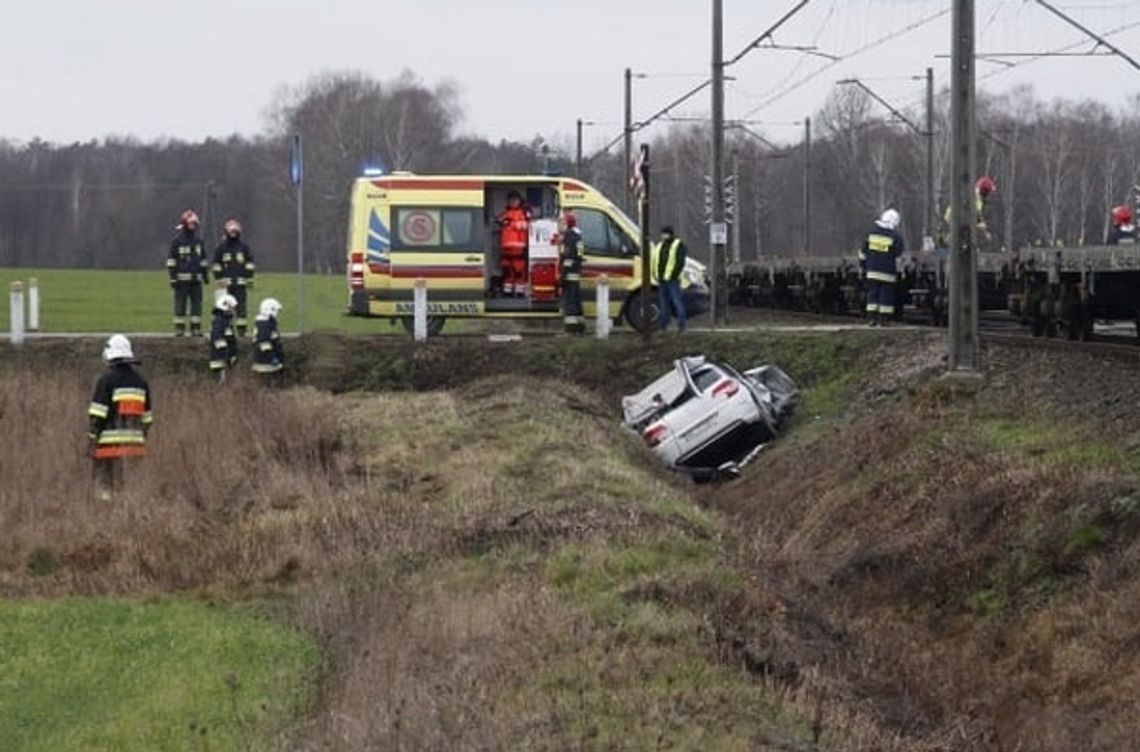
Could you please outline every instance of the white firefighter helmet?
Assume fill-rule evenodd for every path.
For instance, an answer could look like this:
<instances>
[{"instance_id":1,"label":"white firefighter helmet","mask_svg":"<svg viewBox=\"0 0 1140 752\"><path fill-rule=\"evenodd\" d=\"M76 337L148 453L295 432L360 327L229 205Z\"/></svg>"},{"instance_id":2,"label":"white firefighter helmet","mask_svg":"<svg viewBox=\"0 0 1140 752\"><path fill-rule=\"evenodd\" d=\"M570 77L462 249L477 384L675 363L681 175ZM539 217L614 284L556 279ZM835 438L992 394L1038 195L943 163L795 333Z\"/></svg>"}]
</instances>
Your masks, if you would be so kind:
<instances>
[{"instance_id":1,"label":"white firefighter helmet","mask_svg":"<svg viewBox=\"0 0 1140 752\"><path fill-rule=\"evenodd\" d=\"M897 228L900 222L900 215L898 211L892 208L885 210L877 221L877 224L884 228L893 230Z\"/></svg>"},{"instance_id":2,"label":"white firefighter helmet","mask_svg":"<svg viewBox=\"0 0 1140 752\"><path fill-rule=\"evenodd\" d=\"M226 293L222 293L217 295L215 304L216 308L224 312L231 312L235 311L238 305L238 301L233 295Z\"/></svg>"},{"instance_id":3,"label":"white firefighter helmet","mask_svg":"<svg viewBox=\"0 0 1140 752\"><path fill-rule=\"evenodd\" d=\"M259 317L264 318L274 318L278 316L282 309L282 305L277 299L270 297L262 300L259 309Z\"/></svg>"},{"instance_id":4,"label":"white firefighter helmet","mask_svg":"<svg viewBox=\"0 0 1140 752\"><path fill-rule=\"evenodd\" d=\"M134 362L134 356L130 340L125 336L121 334L115 334L109 338L102 354L104 361L108 363L121 362Z\"/></svg>"}]
</instances>

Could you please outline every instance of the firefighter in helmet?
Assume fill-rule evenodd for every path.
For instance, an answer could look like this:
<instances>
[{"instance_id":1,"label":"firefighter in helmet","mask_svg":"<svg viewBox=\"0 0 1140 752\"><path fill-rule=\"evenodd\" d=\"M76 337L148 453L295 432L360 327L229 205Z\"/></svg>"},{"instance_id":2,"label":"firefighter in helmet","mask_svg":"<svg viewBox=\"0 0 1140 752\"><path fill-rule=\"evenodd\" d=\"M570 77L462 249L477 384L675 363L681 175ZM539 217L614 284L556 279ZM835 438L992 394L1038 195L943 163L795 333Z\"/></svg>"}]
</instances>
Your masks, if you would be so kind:
<instances>
[{"instance_id":1,"label":"firefighter in helmet","mask_svg":"<svg viewBox=\"0 0 1140 752\"><path fill-rule=\"evenodd\" d=\"M581 234L577 226L577 217L567 209L562 215L559 228L560 232L559 255L559 275L561 286L561 305L565 332L579 336L586 331L581 298L581 283L583 259L585 249Z\"/></svg>"},{"instance_id":2,"label":"firefighter in helmet","mask_svg":"<svg viewBox=\"0 0 1140 752\"><path fill-rule=\"evenodd\" d=\"M117 334L109 338L101 356L109 368L98 380L88 409L90 453L93 463L93 477L96 497L101 501L112 501L114 492L122 485L122 460L145 456L147 434L153 423L150 390L144 378L134 370L133 364L137 363L129 340L125 335Z\"/></svg>"},{"instance_id":3,"label":"firefighter in helmet","mask_svg":"<svg viewBox=\"0 0 1140 752\"><path fill-rule=\"evenodd\" d=\"M500 238L501 264L503 272L503 294L508 297L525 295L527 283L527 262L526 257L529 235L529 216L521 195L516 191L511 191L508 195L506 208L498 215L497 220L500 227Z\"/></svg>"},{"instance_id":4,"label":"firefighter in helmet","mask_svg":"<svg viewBox=\"0 0 1140 752\"><path fill-rule=\"evenodd\" d=\"M990 240L991 236L987 223L987 210L990 197L996 190L997 186L994 180L988 176L982 176L976 181L974 203L974 224L979 240ZM949 247L953 239L951 220L952 207L948 206L944 212L940 236L938 240L938 247Z\"/></svg>"},{"instance_id":5,"label":"firefighter in helmet","mask_svg":"<svg viewBox=\"0 0 1140 752\"><path fill-rule=\"evenodd\" d=\"M219 383L225 383L227 370L237 362L237 341L233 326L233 319L237 306L237 299L229 293L219 291L216 297L210 336L210 351L209 368L211 372L217 375Z\"/></svg>"},{"instance_id":6,"label":"firefighter in helmet","mask_svg":"<svg viewBox=\"0 0 1140 752\"><path fill-rule=\"evenodd\" d=\"M171 286L174 292L174 308L173 323L175 336L184 336L188 320L191 334L196 336L201 333L203 284L208 282L208 271L202 242L198 235L199 217L192 209L181 213L175 238L171 242L166 265Z\"/></svg>"},{"instance_id":7,"label":"firefighter in helmet","mask_svg":"<svg viewBox=\"0 0 1140 752\"><path fill-rule=\"evenodd\" d=\"M1105 241L1107 245L1132 245L1137 243L1137 229L1133 222L1133 211L1126 205L1121 205L1113 208L1111 213L1112 219L1112 226Z\"/></svg>"},{"instance_id":8,"label":"firefighter in helmet","mask_svg":"<svg viewBox=\"0 0 1140 752\"><path fill-rule=\"evenodd\" d=\"M897 281L897 259L905 250L904 241L898 230L901 218L897 210L890 208L883 212L866 238L859 254L860 262L864 269L867 292L866 310L871 326L882 326L895 314L895 289Z\"/></svg>"},{"instance_id":9,"label":"firefighter in helmet","mask_svg":"<svg viewBox=\"0 0 1140 752\"><path fill-rule=\"evenodd\" d=\"M283 370L284 356L278 326L278 317L282 309L281 303L276 298L267 298L261 301L258 314L255 319L255 334L252 371L272 379Z\"/></svg>"},{"instance_id":10,"label":"firefighter in helmet","mask_svg":"<svg viewBox=\"0 0 1140 752\"><path fill-rule=\"evenodd\" d=\"M254 284L255 263L250 247L242 238L242 226L238 220L231 218L223 224L223 240L214 251L212 269L215 279L220 283L224 282L227 290L237 301L235 320L237 335L244 336L248 327L247 314L247 292Z\"/></svg>"}]
</instances>

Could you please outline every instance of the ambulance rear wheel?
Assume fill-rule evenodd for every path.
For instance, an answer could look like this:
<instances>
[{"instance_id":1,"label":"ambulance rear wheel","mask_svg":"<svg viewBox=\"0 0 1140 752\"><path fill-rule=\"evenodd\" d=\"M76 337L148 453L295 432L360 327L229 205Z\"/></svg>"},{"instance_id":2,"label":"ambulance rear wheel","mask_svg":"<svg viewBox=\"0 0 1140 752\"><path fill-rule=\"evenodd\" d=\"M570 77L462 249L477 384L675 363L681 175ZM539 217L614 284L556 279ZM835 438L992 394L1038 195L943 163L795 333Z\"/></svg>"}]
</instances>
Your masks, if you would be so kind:
<instances>
[{"instance_id":1,"label":"ambulance rear wheel","mask_svg":"<svg viewBox=\"0 0 1140 752\"><path fill-rule=\"evenodd\" d=\"M624 317L627 323L637 332L646 331L642 324L640 292L635 290L628 299L624 308ZM649 312L651 317L649 324L650 330L655 330L660 314L657 296L655 293L651 296Z\"/></svg>"},{"instance_id":2,"label":"ambulance rear wheel","mask_svg":"<svg viewBox=\"0 0 1140 752\"><path fill-rule=\"evenodd\" d=\"M427 316L427 330L428 336L438 336L442 331L446 321L446 317L432 316ZM401 323L407 333L414 334L414 321L413 317L402 317Z\"/></svg>"}]
</instances>

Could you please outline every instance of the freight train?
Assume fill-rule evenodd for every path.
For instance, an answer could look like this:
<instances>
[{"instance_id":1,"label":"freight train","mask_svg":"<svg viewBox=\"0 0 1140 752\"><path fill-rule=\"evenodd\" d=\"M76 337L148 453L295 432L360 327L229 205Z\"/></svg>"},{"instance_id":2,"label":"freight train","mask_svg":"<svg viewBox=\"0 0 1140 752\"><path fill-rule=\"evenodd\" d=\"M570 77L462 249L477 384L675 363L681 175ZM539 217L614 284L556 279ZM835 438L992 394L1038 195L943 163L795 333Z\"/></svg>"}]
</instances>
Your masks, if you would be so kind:
<instances>
[{"instance_id":1,"label":"freight train","mask_svg":"<svg viewBox=\"0 0 1140 752\"><path fill-rule=\"evenodd\" d=\"M977 253L980 310L1006 310L1036 335L1084 339L1091 335L1096 320L1124 320L1140 322L1140 245L1029 248L1013 253ZM729 269L730 304L777 308L834 314L862 314L865 300L859 260L853 255L826 257L776 257L734 264ZM944 252L905 253L899 260L896 317L937 325L946 325L949 299L947 284L948 259Z\"/></svg>"}]
</instances>

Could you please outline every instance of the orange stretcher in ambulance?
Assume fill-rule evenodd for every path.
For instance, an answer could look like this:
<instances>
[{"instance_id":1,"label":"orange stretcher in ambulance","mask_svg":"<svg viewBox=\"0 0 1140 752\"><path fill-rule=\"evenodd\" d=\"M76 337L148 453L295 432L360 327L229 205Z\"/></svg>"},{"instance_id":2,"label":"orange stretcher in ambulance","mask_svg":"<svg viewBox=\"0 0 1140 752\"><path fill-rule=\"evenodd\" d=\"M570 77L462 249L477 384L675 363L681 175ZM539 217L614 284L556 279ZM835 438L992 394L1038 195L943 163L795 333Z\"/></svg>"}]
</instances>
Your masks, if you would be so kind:
<instances>
[{"instance_id":1,"label":"orange stretcher in ambulance","mask_svg":"<svg viewBox=\"0 0 1140 752\"><path fill-rule=\"evenodd\" d=\"M638 227L601 193L580 180L554 176L434 176L395 173L358 178L353 184L348 235L348 314L400 321L410 329L416 280L426 281L429 332L438 334L447 318L517 317L557 317L559 310L557 247L552 242L558 215L567 208L575 214L586 250L582 276L583 313L591 320L596 314L595 283L604 274L609 282L609 317L640 329L641 266ZM504 211L521 197L528 219L529 240L525 258L525 283L506 293L503 289L502 237ZM690 259L681 278L687 313L692 317L709 309L709 291L705 265Z\"/></svg>"}]
</instances>

